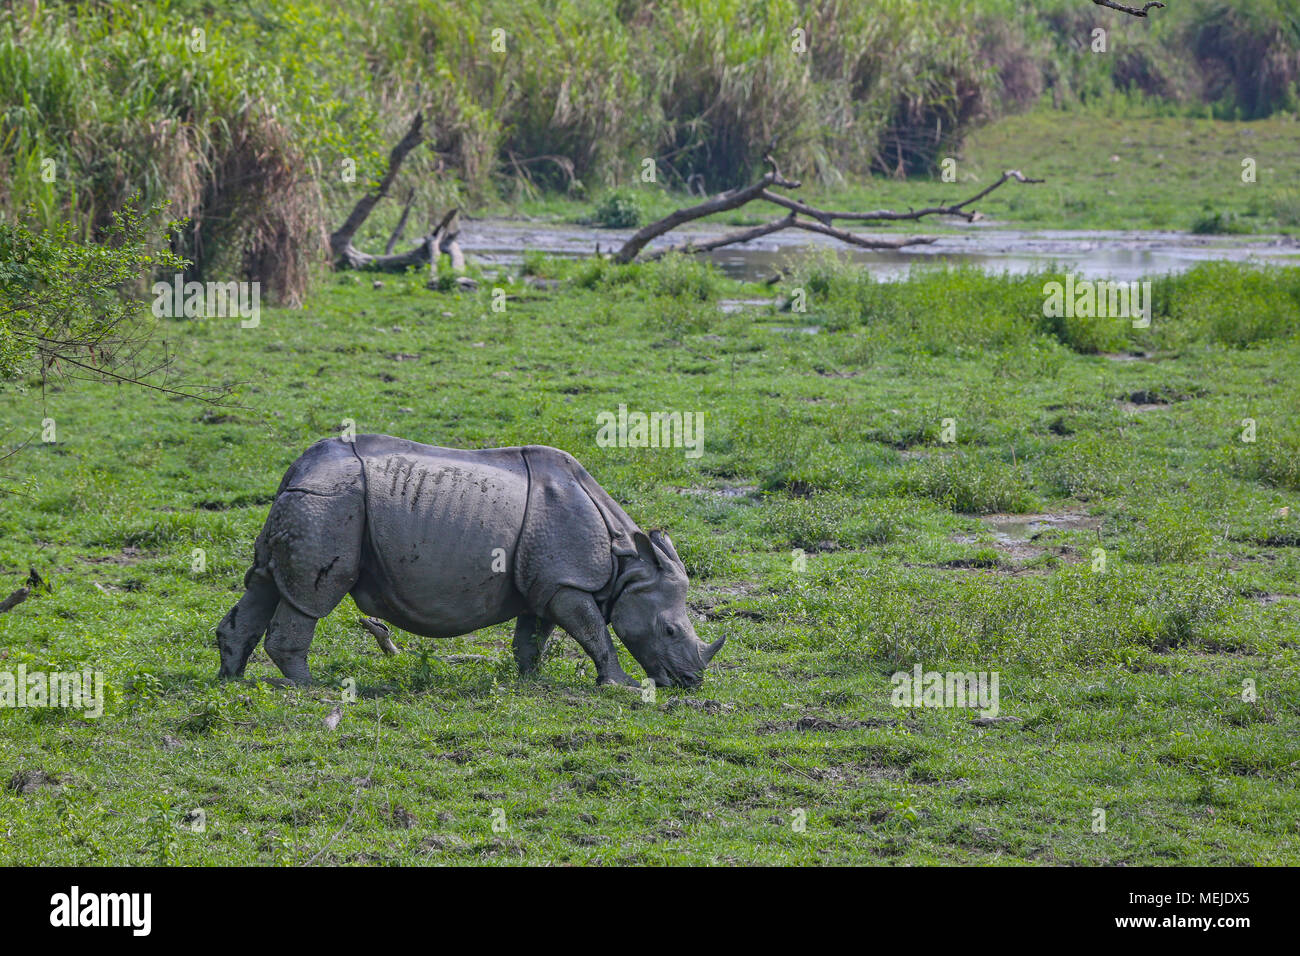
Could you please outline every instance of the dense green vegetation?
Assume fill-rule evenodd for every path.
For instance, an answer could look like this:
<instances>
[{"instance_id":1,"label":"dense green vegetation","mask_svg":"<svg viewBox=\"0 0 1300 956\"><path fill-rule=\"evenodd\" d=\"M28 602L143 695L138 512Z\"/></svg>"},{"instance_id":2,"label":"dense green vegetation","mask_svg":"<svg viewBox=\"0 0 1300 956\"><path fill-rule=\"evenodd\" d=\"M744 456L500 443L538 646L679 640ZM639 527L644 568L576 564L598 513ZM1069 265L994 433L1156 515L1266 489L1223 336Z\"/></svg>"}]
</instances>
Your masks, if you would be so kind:
<instances>
[{"instance_id":1,"label":"dense green vegetation","mask_svg":"<svg viewBox=\"0 0 1300 956\"><path fill-rule=\"evenodd\" d=\"M186 264L166 248L166 236L155 236L150 220L162 210L144 217L130 200L94 242L80 239L70 223L62 223L49 230L35 229L26 220L0 221L0 383L35 371L84 372L110 377L135 376L151 370L142 368L141 350L148 345L152 327L143 318L136 291L143 281L167 269L178 271Z\"/></svg>"},{"instance_id":2,"label":"dense green vegetation","mask_svg":"<svg viewBox=\"0 0 1300 956\"><path fill-rule=\"evenodd\" d=\"M1178 0L1154 17L1138 21L1081 0L875 0L863 4L834 0L667 0L650 4L593 2L303 0L231 5L192 0L134 4L98 2L7 5L0 13L0 217L31 207L46 225L68 220L89 235L138 188L147 204L171 199L170 215L191 220L175 251L193 260L194 274L259 277L289 302L301 301L326 228L382 173L385 153L417 108L424 107L434 128L433 147L413 156L406 175L424 213L499 195L518 200L548 189L583 195L633 181L646 157L656 159L662 188L680 189L693 172L715 191L744 181L774 137L787 172L824 186L843 186L871 173L929 173L984 121L1036 105L1253 119L1295 110L1300 58L1300 9L1295 0ZM1092 53L1092 29L1108 30L1107 53ZM1019 154L1014 148L992 162L1004 167ZM344 162L355 163L356 181L345 179Z\"/></svg>"},{"instance_id":3,"label":"dense green vegetation","mask_svg":"<svg viewBox=\"0 0 1300 956\"><path fill-rule=\"evenodd\" d=\"M953 271L886 285L831 261L812 261L765 305L724 313L721 299L772 296L681 259L623 269L530 257L529 270L565 281L547 292L488 275L479 294L429 292L418 275L371 283L342 275L301 310L268 310L253 330L233 320L168 321L180 376L242 381L238 407L214 408L105 384L4 396L0 418L31 431L51 417L58 437L6 462L16 489L0 515L0 571L15 587L32 564L53 587L0 617L0 668L102 669L109 701L99 720L57 710L0 711L0 860L7 862L784 862L1299 863L1300 432L1296 419L1298 271L1209 267L1155 282L1151 328L1116 319L1055 323L1042 315L1044 276L1010 279ZM260 650L244 683L218 685L212 628L234 599L280 474L308 443L339 430L345 418L366 430L467 447L544 441L573 451L644 527L668 527L692 575L690 600L702 638L731 637L700 691L661 691L653 704L618 688L598 691L575 643L559 640L537 681L514 676L506 626L443 643L398 635L406 654L383 658L347 603L321 623L311 655L318 688L284 689ZM999 671L1003 725L975 727L966 709L892 708L890 675L920 662L926 670ZM619 406L704 412L704 453L598 447L595 416ZM179 826L197 808L207 815L202 834ZM808 294L806 313L783 308L796 288ZM494 285L509 293L505 312L491 310Z\"/></svg>"}]
</instances>

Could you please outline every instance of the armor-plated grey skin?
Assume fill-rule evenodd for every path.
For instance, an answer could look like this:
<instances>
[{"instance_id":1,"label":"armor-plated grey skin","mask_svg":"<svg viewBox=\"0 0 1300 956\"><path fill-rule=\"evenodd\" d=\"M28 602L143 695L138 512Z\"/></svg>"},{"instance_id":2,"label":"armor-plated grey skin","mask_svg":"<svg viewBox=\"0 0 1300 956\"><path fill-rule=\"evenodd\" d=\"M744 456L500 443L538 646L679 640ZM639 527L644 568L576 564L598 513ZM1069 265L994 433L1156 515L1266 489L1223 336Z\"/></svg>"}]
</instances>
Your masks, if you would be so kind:
<instances>
[{"instance_id":1,"label":"armor-plated grey skin","mask_svg":"<svg viewBox=\"0 0 1300 956\"><path fill-rule=\"evenodd\" d=\"M222 679L242 677L250 653L265 632L267 653L289 680L306 684L310 679L306 658L316 624L350 592L362 612L426 637L453 637L517 617L513 649L521 674L534 673L556 623L576 639L597 665L597 683L637 684L621 668L606 626L610 625L656 685L698 686L706 665L726 639L707 646L698 639L686 612L687 573L668 536L656 531L647 536L569 453L542 445L468 451L432 446L383 435L361 435L352 442L332 438L315 443L287 470L255 548L254 563L244 578L245 593L217 627Z\"/></svg>"}]
</instances>

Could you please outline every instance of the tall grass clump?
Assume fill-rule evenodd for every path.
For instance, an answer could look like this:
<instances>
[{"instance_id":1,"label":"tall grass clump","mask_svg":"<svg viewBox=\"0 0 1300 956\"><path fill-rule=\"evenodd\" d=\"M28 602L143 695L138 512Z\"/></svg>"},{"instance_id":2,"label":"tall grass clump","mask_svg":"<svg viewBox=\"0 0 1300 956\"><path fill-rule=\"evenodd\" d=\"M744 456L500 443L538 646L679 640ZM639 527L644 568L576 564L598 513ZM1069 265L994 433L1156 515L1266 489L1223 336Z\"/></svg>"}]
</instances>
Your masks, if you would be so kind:
<instances>
[{"instance_id":1,"label":"tall grass clump","mask_svg":"<svg viewBox=\"0 0 1300 956\"><path fill-rule=\"evenodd\" d=\"M312 263L323 259L325 233L384 173L387 152L419 109L427 116L428 145L409 154L399 188L414 191L416 222L467 200L558 190L581 196L630 185L652 159L662 188L681 189L695 175L713 192L736 186L758 173L764 152L774 148L787 174L834 185L853 175L930 175L979 123L1050 99L1053 105L1165 104L1252 118L1295 107L1300 51L1297 0L1191 0L1138 22L1075 0L1045 0L1029 9L1010 0L666 0L653 4L591 0L393 0L295 0L253 7L170 0L154 4L9 4L0 14L0 217L29 207L42 222L71 221L88 238L138 189L147 209L164 197L188 224L175 251L192 261L191 274L260 278L290 303L302 297ZM398 212L387 203L358 239L382 243ZM975 342L1025 330L977 316ZM1086 41L1098 23L1109 28L1112 54L1095 56ZM1084 349L1104 347L1091 330L1062 329ZM883 308L883 297L865 288L864 305ZM630 223L629 209L609 209L618 222Z\"/></svg>"},{"instance_id":2,"label":"tall grass clump","mask_svg":"<svg viewBox=\"0 0 1300 956\"><path fill-rule=\"evenodd\" d=\"M0 20L0 139L12 145L0 158L0 180L9 183L3 204L27 203L46 226L72 221L84 236L93 237L109 226L112 213L138 192L145 208L170 199L168 215L187 220L174 251L193 261L192 275L247 275L264 280L284 301L297 302L306 290L309 260L324 243L318 187L293 129L276 105L284 100L283 91L240 46L217 43L197 51L160 9L142 8L69 21L36 14L26 21L13 14ZM47 184L39 174L45 160L53 161L54 180Z\"/></svg>"},{"instance_id":3,"label":"tall grass clump","mask_svg":"<svg viewBox=\"0 0 1300 956\"><path fill-rule=\"evenodd\" d=\"M1300 491L1300 435L1292 433L1279 436L1263 437L1253 444L1232 449L1232 463L1234 469L1240 476L1288 491Z\"/></svg>"},{"instance_id":4,"label":"tall grass clump","mask_svg":"<svg viewBox=\"0 0 1300 956\"><path fill-rule=\"evenodd\" d=\"M1157 347L1174 348L1191 341L1210 341L1240 349L1256 342L1296 335L1300 330L1300 268L1271 266L1256 268L1226 263L1204 263L1182 274L1159 277L1152 281L1153 320L1151 328L1140 333L1140 340Z\"/></svg>"},{"instance_id":5,"label":"tall grass clump","mask_svg":"<svg viewBox=\"0 0 1300 956\"><path fill-rule=\"evenodd\" d=\"M906 490L936 501L955 512L971 514L1024 513L1032 510L1037 504L1028 478L1020 468L991 459L971 457L957 453L930 461L919 475L910 481Z\"/></svg>"}]
</instances>

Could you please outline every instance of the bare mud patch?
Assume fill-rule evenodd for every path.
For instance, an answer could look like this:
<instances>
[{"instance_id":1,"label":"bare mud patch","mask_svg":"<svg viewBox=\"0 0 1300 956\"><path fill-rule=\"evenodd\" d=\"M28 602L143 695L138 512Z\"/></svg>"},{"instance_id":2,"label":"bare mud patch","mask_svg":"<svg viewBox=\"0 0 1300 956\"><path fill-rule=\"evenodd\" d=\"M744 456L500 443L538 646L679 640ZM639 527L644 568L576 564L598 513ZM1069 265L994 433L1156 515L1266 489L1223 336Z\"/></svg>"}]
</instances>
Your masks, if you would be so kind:
<instances>
[{"instance_id":1,"label":"bare mud patch","mask_svg":"<svg viewBox=\"0 0 1300 956\"><path fill-rule=\"evenodd\" d=\"M727 500L754 498L759 497L759 490L756 484L723 484L715 487L695 486L675 489L678 494L700 497Z\"/></svg>"},{"instance_id":2,"label":"bare mud patch","mask_svg":"<svg viewBox=\"0 0 1300 956\"><path fill-rule=\"evenodd\" d=\"M1059 512L1036 514L996 514L979 517L993 539L992 546L998 553L1014 562L1011 566L1001 565L982 557L958 559L941 563L938 567L964 569L998 571L1012 574L1027 573L1043 569L1017 567L1045 554L1054 554L1066 563L1075 563L1080 560L1078 552L1068 545L1048 542L1053 532L1077 530L1094 531L1101 527L1102 518L1079 512ZM954 542L969 545L979 545L987 543L981 534L960 534L953 537Z\"/></svg>"},{"instance_id":3,"label":"bare mud patch","mask_svg":"<svg viewBox=\"0 0 1300 956\"><path fill-rule=\"evenodd\" d=\"M740 312L750 309L759 309L775 305L775 299L749 298L747 299L722 299L717 301L717 309L724 314L731 314Z\"/></svg>"},{"instance_id":4,"label":"bare mud patch","mask_svg":"<svg viewBox=\"0 0 1300 956\"><path fill-rule=\"evenodd\" d=\"M757 733L766 734L788 732L828 732L898 726L902 721L892 719L876 718L865 720L848 719L844 720L833 720L806 713L794 721L776 721L761 723L756 729Z\"/></svg>"},{"instance_id":5,"label":"bare mud patch","mask_svg":"<svg viewBox=\"0 0 1300 956\"><path fill-rule=\"evenodd\" d=\"M1167 403L1139 403L1120 400L1119 404L1122 410L1129 414L1138 414L1167 409L1170 407Z\"/></svg>"},{"instance_id":6,"label":"bare mud patch","mask_svg":"<svg viewBox=\"0 0 1300 956\"><path fill-rule=\"evenodd\" d=\"M1097 530L1103 519L1080 512L1059 512L1027 515L993 514L981 518L997 542L1011 544L1036 541L1045 533L1054 530Z\"/></svg>"},{"instance_id":7,"label":"bare mud patch","mask_svg":"<svg viewBox=\"0 0 1300 956\"><path fill-rule=\"evenodd\" d=\"M18 771L12 775L7 785L7 789L21 795L27 795L44 788L58 788L62 782L59 777L39 768Z\"/></svg>"},{"instance_id":8,"label":"bare mud patch","mask_svg":"<svg viewBox=\"0 0 1300 956\"><path fill-rule=\"evenodd\" d=\"M117 554L92 557L80 557L81 561L92 564L108 564L122 566L128 566L133 565L143 560L151 560L158 556L156 552L150 552L134 547L126 546Z\"/></svg>"},{"instance_id":9,"label":"bare mud patch","mask_svg":"<svg viewBox=\"0 0 1300 956\"><path fill-rule=\"evenodd\" d=\"M711 699L703 699L680 697L673 697L664 704L662 709L669 712L681 708L685 708L711 715L718 715L735 709L735 705L731 703L726 703Z\"/></svg>"},{"instance_id":10,"label":"bare mud patch","mask_svg":"<svg viewBox=\"0 0 1300 956\"><path fill-rule=\"evenodd\" d=\"M1272 606L1281 603L1289 602L1291 603L1300 602L1300 597L1278 593L1264 592L1258 592L1249 596L1253 601L1264 606Z\"/></svg>"}]
</instances>

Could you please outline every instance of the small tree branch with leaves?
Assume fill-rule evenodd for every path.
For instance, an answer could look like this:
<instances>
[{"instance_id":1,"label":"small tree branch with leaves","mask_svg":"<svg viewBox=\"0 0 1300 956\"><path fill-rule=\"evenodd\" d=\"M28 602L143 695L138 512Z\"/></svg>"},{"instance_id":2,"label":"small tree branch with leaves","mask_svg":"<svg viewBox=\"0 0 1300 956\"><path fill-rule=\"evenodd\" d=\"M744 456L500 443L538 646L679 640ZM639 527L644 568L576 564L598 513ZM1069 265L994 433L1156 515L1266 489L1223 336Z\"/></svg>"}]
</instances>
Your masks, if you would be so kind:
<instances>
[{"instance_id":1,"label":"small tree branch with leaves","mask_svg":"<svg viewBox=\"0 0 1300 956\"><path fill-rule=\"evenodd\" d=\"M67 222L42 232L21 219L0 221L0 382L37 372L43 382L52 375L126 383L216 404L230 389L225 386L189 386L167 381L171 360L165 344L155 341L156 324L135 289L160 273L182 273L189 263L169 250L168 237L181 223L173 223L160 235L155 225L166 204L141 212L133 199L113 215L112 223L93 242L79 238Z\"/></svg>"}]
</instances>

